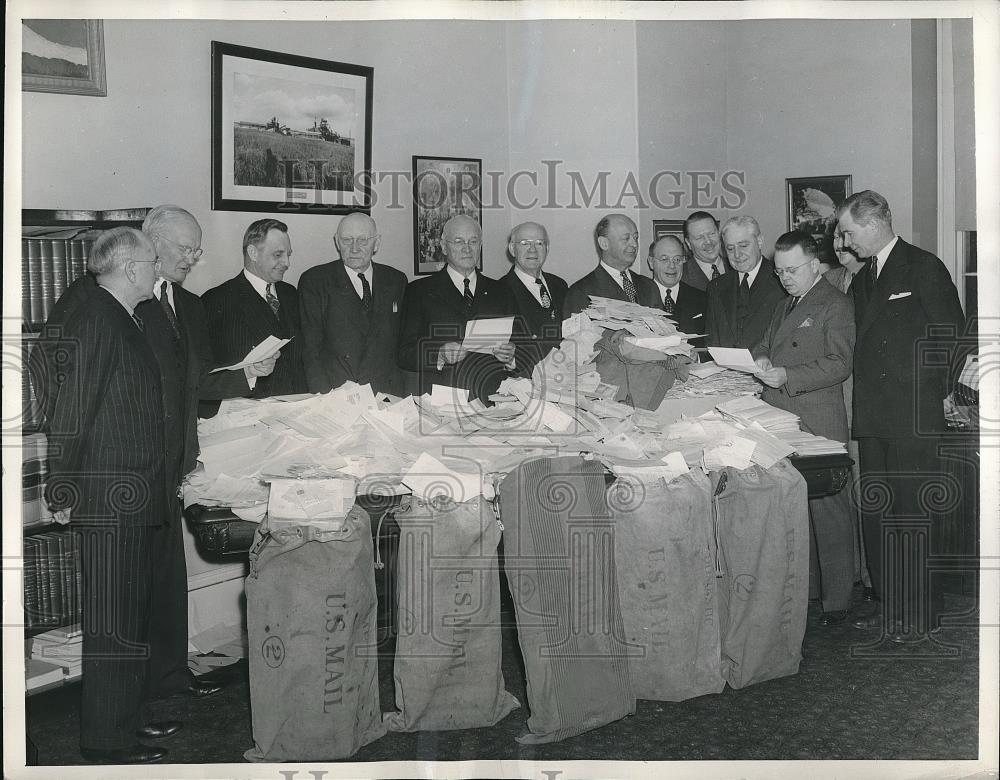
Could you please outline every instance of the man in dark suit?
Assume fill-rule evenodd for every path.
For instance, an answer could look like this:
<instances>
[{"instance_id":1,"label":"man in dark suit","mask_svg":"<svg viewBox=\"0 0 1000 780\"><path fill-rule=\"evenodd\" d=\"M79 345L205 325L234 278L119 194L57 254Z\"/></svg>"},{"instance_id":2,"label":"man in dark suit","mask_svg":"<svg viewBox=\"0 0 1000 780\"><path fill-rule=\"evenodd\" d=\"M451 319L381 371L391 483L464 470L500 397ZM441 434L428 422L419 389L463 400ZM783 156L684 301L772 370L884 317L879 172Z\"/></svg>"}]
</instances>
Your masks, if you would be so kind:
<instances>
[{"instance_id":1,"label":"man in dark suit","mask_svg":"<svg viewBox=\"0 0 1000 780\"><path fill-rule=\"evenodd\" d=\"M163 401L159 367L134 307L151 297L157 262L151 241L133 228L114 228L103 233L94 243L89 263L98 283L64 323L65 360L61 380L54 384L49 431L49 476L45 496L57 522L72 522L81 543L83 614L81 752L85 759L105 763L143 763L161 760L167 752L141 744L135 739L166 737L181 727L177 721L145 723L144 705L148 699L158 598L156 588L163 562L160 553L173 521L167 476Z\"/></svg>"},{"instance_id":2,"label":"man in dark suit","mask_svg":"<svg viewBox=\"0 0 1000 780\"><path fill-rule=\"evenodd\" d=\"M302 358L298 297L295 287L281 280L289 267L292 251L286 224L276 219L262 219L252 223L246 230L242 245L244 268L233 278L205 292L201 297L206 311L214 357L223 366L241 362L248 352L270 336L293 339L281 349L273 370L268 376L253 377L250 397L257 398L308 392Z\"/></svg>"},{"instance_id":3,"label":"man in dark suit","mask_svg":"<svg viewBox=\"0 0 1000 780\"><path fill-rule=\"evenodd\" d=\"M692 261L685 264L682 279L684 283L701 291L705 291L709 281L731 270L722 253L722 245L717 221L709 212L697 211L688 216L683 227L685 239Z\"/></svg>"},{"instance_id":4,"label":"man in dark suit","mask_svg":"<svg viewBox=\"0 0 1000 780\"><path fill-rule=\"evenodd\" d=\"M360 384L371 384L374 391L404 396L402 373L396 361L402 303L407 280L403 273L391 267L371 262L378 251L381 237L377 232L374 220L364 213L355 212L345 216L338 225L335 241L341 259L312 267L302 274L298 285L303 359L308 391L316 393L325 393L350 381Z\"/></svg>"},{"instance_id":5,"label":"man in dark suit","mask_svg":"<svg viewBox=\"0 0 1000 780\"><path fill-rule=\"evenodd\" d=\"M512 267L500 281L509 289L515 309L515 335L517 372L522 376L531 377L534 367L554 348L558 347L562 338L562 311L567 291L567 284L561 277L542 271L549 245L547 232L542 225L532 222L525 222L512 229L508 243L508 252L513 261Z\"/></svg>"},{"instance_id":6,"label":"man in dark suit","mask_svg":"<svg viewBox=\"0 0 1000 780\"><path fill-rule=\"evenodd\" d=\"M772 262L763 255L763 241L758 223L752 216L739 216L728 219L722 229L722 236L728 258L735 273L727 273L709 282L707 289L707 345L749 349L760 340L770 320L775 304L785 299L785 290L775 276Z\"/></svg>"},{"instance_id":7,"label":"man in dark suit","mask_svg":"<svg viewBox=\"0 0 1000 780\"><path fill-rule=\"evenodd\" d=\"M705 333L706 325L706 293L685 283L682 279L685 267L691 262L686 256L683 245L679 239L673 236L666 236L650 244L646 262L652 273L663 308L674 321L681 332L692 335ZM689 340L694 347L704 347L704 338Z\"/></svg>"},{"instance_id":8,"label":"man in dark suit","mask_svg":"<svg viewBox=\"0 0 1000 780\"><path fill-rule=\"evenodd\" d=\"M758 376L766 386L762 397L768 404L798 414L803 430L844 443L848 441L848 424L841 383L851 374L855 336L853 308L850 299L822 277L817 244L807 233L795 231L782 235L775 245L774 265L781 283L791 298L777 303L762 338L751 350L760 370ZM828 626L845 621L849 610L854 577L854 525L847 487L834 495L810 500L811 568L822 602L821 625Z\"/></svg>"},{"instance_id":9,"label":"man in dark suit","mask_svg":"<svg viewBox=\"0 0 1000 780\"><path fill-rule=\"evenodd\" d=\"M481 251L481 228L469 216L459 215L450 219L443 228L441 242L446 261L445 267L432 275L410 282L406 290L399 350L399 366L418 374L421 392L428 393L434 384L464 389L484 402L515 367L515 346L509 342L493 348L490 354L467 351L462 345L468 322L477 319L513 316L514 310L509 289L502 283L480 274L476 269Z\"/></svg>"},{"instance_id":10,"label":"man in dark suit","mask_svg":"<svg viewBox=\"0 0 1000 780\"><path fill-rule=\"evenodd\" d=\"M639 234L635 223L624 214L610 214L601 219L595 229L595 241L599 258L599 266L569 287L563 313L565 317L584 311L590 304L590 295L638 303L645 306L660 308L662 303L655 285L651 280L630 270L637 257Z\"/></svg>"},{"instance_id":11,"label":"man in dark suit","mask_svg":"<svg viewBox=\"0 0 1000 780\"><path fill-rule=\"evenodd\" d=\"M936 628L943 601L939 578L931 578L925 564L909 552L897 555L901 541L898 520L887 524L883 519L908 517L929 525L929 532L915 528L913 548L934 551L936 512L920 500L933 475L942 473L936 445L945 429L943 402L949 387L949 367L942 355L953 357L964 319L956 288L944 264L937 257L904 241L894 233L889 203L878 193L867 189L848 198L838 210L838 227L843 233L844 246L860 258L868 259L868 268L856 275L850 289L855 305L857 336L854 364L854 436L858 440L862 480L861 496L888 489L888 507L862 508L863 534L873 586L884 607L854 623L859 628L885 627L890 639L900 642L923 639Z\"/></svg>"}]
</instances>

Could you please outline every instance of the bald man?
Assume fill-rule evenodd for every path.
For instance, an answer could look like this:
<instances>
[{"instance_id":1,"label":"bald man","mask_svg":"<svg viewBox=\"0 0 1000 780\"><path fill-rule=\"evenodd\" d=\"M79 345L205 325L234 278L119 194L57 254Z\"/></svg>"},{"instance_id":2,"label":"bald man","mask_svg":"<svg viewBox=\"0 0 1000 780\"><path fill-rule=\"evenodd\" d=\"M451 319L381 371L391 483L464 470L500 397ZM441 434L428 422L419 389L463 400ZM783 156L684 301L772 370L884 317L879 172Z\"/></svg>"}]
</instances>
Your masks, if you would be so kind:
<instances>
[{"instance_id":1,"label":"bald man","mask_svg":"<svg viewBox=\"0 0 1000 780\"><path fill-rule=\"evenodd\" d=\"M512 261L512 268L499 280L509 288L515 309L515 329L517 349L517 370L520 375L530 377L534 366L561 342L562 309L567 291L567 283L560 277L542 270L547 257L549 241L546 229L538 223L526 222L513 228L508 243L508 253Z\"/></svg>"},{"instance_id":2,"label":"bald man","mask_svg":"<svg viewBox=\"0 0 1000 780\"><path fill-rule=\"evenodd\" d=\"M451 217L443 228L441 242L447 264L436 273L410 282L406 291L399 351L399 363L402 368L418 373L421 393L429 393L434 384L467 390L474 397L486 402L505 377L511 375L516 366L514 345L510 343L497 346L489 353L469 352L461 346L470 320L512 316L514 311L509 289L503 284L480 273L477 268L481 254L482 234L477 222L466 215Z\"/></svg>"},{"instance_id":3,"label":"bald man","mask_svg":"<svg viewBox=\"0 0 1000 780\"><path fill-rule=\"evenodd\" d=\"M372 261L380 246L381 237L372 218L360 211L344 216L333 239L341 259L312 267L301 275L298 287L304 364L308 391L316 393L325 393L350 381L371 385L376 392L404 395L403 377L396 361L402 305L407 278L400 270Z\"/></svg>"}]
</instances>

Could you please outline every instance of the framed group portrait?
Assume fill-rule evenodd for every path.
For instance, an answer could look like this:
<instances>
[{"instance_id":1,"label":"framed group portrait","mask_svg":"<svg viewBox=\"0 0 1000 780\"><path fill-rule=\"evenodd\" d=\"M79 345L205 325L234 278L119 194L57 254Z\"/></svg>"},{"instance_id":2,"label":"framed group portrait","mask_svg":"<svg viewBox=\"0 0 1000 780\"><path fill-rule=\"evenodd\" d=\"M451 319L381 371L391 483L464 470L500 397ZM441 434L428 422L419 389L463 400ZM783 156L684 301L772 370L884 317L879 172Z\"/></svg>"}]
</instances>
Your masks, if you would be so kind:
<instances>
[{"instance_id":1,"label":"framed group portrait","mask_svg":"<svg viewBox=\"0 0 1000 780\"><path fill-rule=\"evenodd\" d=\"M442 229L447 221L457 215L465 215L475 219L482 229L482 160L473 158L422 156L412 156L412 169L414 273L420 275L434 273L445 265L445 259L441 246ZM482 270L482 256L480 255L478 268Z\"/></svg>"},{"instance_id":2,"label":"framed group portrait","mask_svg":"<svg viewBox=\"0 0 1000 780\"><path fill-rule=\"evenodd\" d=\"M370 209L373 68L212 41L212 209L238 211L333 214Z\"/></svg>"},{"instance_id":3,"label":"framed group portrait","mask_svg":"<svg viewBox=\"0 0 1000 780\"><path fill-rule=\"evenodd\" d=\"M833 259L833 234L836 223L836 210L852 193L852 175L834 175L796 178L786 178L788 219L788 230L801 230L812 235L819 245L822 259Z\"/></svg>"}]
</instances>

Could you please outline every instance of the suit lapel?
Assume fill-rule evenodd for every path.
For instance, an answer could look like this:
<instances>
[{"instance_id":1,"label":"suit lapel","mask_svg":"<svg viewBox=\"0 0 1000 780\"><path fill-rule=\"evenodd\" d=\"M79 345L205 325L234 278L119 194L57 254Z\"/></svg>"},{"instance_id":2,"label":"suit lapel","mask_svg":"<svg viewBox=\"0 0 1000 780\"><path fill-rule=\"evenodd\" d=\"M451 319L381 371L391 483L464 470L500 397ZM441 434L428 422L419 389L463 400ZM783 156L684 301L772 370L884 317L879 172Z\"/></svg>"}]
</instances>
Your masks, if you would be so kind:
<instances>
[{"instance_id":1,"label":"suit lapel","mask_svg":"<svg viewBox=\"0 0 1000 780\"><path fill-rule=\"evenodd\" d=\"M272 333L277 327L278 323L273 311L267 303L257 292L241 272L236 278L240 310L246 313L246 321L254 344L258 343Z\"/></svg>"},{"instance_id":2,"label":"suit lapel","mask_svg":"<svg viewBox=\"0 0 1000 780\"><path fill-rule=\"evenodd\" d=\"M865 306L864 316L858 330L858 336L867 331L878 317L885 309L891 294L902 284L906 284L905 280L908 276L908 245L900 238L890 253ZM864 273L870 273L866 267Z\"/></svg>"},{"instance_id":3,"label":"suit lapel","mask_svg":"<svg viewBox=\"0 0 1000 780\"><path fill-rule=\"evenodd\" d=\"M336 261L333 265L333 286L336 294L335 305L343 307L347 316L343 318L345 328L359 335L363 333L363 312L360 299L348 275L349 271L342 261ZM373 288L372 292L373 304L377 305L378 300L376 288L377 283L373 271Z\"/></svg>"},{"instance_id":4,"label":"suit lapel","mask_svg":"<svg viewBox=\"0 0 1000 780\"><path fill-rule=\"evenodd\" d=\"M775 332L772 343L772 349L776 346L789 338L822 306L826 299L826 292L823 288L825 281L821 278L801 299L794 309L791 309L793 298L790 296L781 303L782 319Z\"/></svg>"}]
</instances>

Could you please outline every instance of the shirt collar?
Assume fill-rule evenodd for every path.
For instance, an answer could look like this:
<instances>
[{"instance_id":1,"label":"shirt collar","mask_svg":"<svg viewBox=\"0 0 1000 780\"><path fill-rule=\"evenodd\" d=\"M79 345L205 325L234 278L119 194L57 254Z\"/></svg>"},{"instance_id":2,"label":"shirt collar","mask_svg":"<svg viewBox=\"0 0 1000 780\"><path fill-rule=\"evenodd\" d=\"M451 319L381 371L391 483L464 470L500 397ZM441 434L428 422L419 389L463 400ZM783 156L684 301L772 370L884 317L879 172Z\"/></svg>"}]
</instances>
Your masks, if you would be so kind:
<instances>
[{"instance_id":1,"label":"shirt collar","mask_svg":"<svg viewBox=\"0 0 1000 780\"><path fill-rule=\"evenodd\" d=\"M616 269L602 261L599 263L624 291L622 277L622 271Z\"/></svg>"},{"instance_id":2,"label":"shirt collar","mask_svg":"<svg viewBox=\"0 0 1000 780\"><path fill-rule=\"evenodd\" d=\"M877 274L880 273L886 262L889 255L899 239L899 235L894 235L891 241L876 254L875 256L877 263Z\"/></svg>"},{"instance_id":3,"label":"shirt collar","mask_svg":"<svg viewBox=\"0 0 1000 780\"><path fill-rule=\"evenodd\" d=\"M445 265L447 272L453 283L460 292L464 294L464 276L449 265ZM469 281L469 286L472 293L475 294L477 279L477 273L475 270L467 277Z\"/></svg>"},{"instance_id":4,"label":"shirt collar","mask_svg":"<svg viewBox=\"0 0 1000 780\"><path fill-rule=\"evenodd\" d=\"M670 290L672 299L676 302L679 290L679 282L669 288L667 288L654 278L653 279L659 290L661 300L665 297L666 291Z\"/></svg>"},{"instance_id":5,"label":"shirt collar","mask_svg":"<svg viewBox=\"0 0 1000 780\"><path fill-rule=\"evenodd\" d=\"M160 300L161 296L161 291L163 283L166 282L166 286L167 298L172 308L176 308L174 305L173 286L172 282L160 276L158 276L154 284L153 293L157 300Z\"/></svg>"},{"instance_id":6,"label":"shirt collar","mask_svg":"<svg viewBox=\"0 0 1000 780\"><path fill-rule=\"evenodd\" d=\"M757 265L751 271L746 274L748 286L752 286L754 282L757 275L761 268L763 260L763 255L758 261Z\"/></svg>"},{"instance_id":7,"label":"shirt collar","mask_svg":"<svg viewBox=\"0 0 1000 780\"><path fill-rule=\"evenodd\" d=\"M521 280L529 290L535 290L538 286L535 280L535 277L525 272L517 266L514 266L514 272ZM544 284L544 274L539 271L539 278L541 278Z\"/></svg>"},{"instance_id":8,"label":"shirt collar","mask_svg":"<svg viewBox=\"0 0 1000 780\"><path fill-rule=\"evenodd\" d=\"M719 268L719 274L723 273L723 268L718 266L722 266L721 257L718 257L713 263L706 263L694 258L697 263L707 277L711 279L713 268Z\"/></svg>"},{"instance_id":9,"label":"shirt collar","mask_svg":"<svg viewBox=\"0 0 1000 780\"><path fill-rule=\"evenodd\" d=\"M244 267L243 272L245 277L250 283L254 289L262 298L266 299L266 293L268 282L251 273Z\"/></svg>"}]
</instances>

